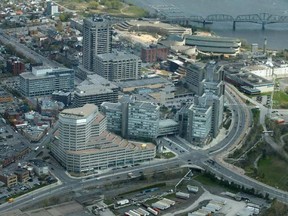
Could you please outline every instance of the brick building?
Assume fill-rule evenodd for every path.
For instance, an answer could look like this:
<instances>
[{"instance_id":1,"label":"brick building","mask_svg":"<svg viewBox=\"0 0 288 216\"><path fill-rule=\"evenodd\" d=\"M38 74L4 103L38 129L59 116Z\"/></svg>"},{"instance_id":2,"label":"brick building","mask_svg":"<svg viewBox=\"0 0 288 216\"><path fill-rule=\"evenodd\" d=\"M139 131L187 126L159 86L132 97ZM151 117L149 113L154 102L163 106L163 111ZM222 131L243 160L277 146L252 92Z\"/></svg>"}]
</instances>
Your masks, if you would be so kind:
<instances>
[{"instance_id":1,"label":"brick building","mask_svg":"<svg viewBox=\"0 0 288 216\"><path fill-rule=\"evenodd\" d=\"M25 71L25 65L22 61L21 62L19 58L15 57L12 57L8 59L6 63L6 67L7 71L13 74L14 75L18 75L23 72Z\"/></svg>"},{"instance_id":2,"label":"brick building","mask_svg":"<svg viewBox=\"0 0 288 216\"><path fill-rule=\"evenodd\" d=\"M144 62L148 63L152 63L154 62L166 60L167 58L168 53L169 49L166 47L158 45L152 45L146 48L142 48L141 53L141 60Z\"/></svg>"}]
</instances>

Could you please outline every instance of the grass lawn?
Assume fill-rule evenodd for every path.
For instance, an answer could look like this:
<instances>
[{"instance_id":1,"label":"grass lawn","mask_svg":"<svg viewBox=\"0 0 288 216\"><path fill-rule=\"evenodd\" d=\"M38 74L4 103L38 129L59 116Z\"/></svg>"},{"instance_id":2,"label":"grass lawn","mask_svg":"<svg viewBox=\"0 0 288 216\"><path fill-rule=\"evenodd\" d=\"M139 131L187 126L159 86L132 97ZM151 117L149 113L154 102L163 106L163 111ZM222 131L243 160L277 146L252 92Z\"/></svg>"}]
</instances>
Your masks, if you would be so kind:
<instances>
[{"instance_id":1,"label":"grass lawn","mask_svg":"<svg viewBox=\"0 0 288 216\"><path fill-rule=\"evenodd\" d=\"M162 153L161 156L161 158L168 159L176 157L175 156L175 154L171 152L165 152L167 153Z\"/></svg>"},{"instance_id":2,"label":"grass lawn","mask_svg":"<svg viewBox=\"0 0 288 216\"><path fill-rule=\"evenodd\" d=\"M288 190L288 174L287 176L288 171L288 167L286 162L280 159L276 156L268 156L264 159L260 159L258 165L258 174L261 178L259 180L272 186L277 187L284 190Z\"/></svg>"},{"instance_id":3,"label":"grass lawn","mask_svg":"<svg viewBox=\"0 0 288 216\"><path fill-rule=\"evenodd\" d=\"M281 108L283 109L288 108L288 94L284 93L286 92L281 91L277 91L274 93L273 102L274 100L273 104L273 108Z\"/></svg>"}]
</instances>

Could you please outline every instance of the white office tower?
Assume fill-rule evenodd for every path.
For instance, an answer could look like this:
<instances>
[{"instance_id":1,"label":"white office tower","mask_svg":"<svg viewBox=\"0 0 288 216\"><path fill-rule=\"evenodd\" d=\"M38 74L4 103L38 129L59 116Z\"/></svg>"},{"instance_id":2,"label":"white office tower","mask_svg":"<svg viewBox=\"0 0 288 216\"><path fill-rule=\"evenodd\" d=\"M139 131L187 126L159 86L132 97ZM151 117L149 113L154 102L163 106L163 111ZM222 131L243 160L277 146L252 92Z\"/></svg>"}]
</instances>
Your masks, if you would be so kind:
<instances>
[{"instance_id":1,"label":"white office tower","mask_svg":"<svg viewBox=\"0 0 288 216\"><path fill-rule=\"evenodd\" d=\"M205 145L209 141L211 128L212 114L212 106L208 105L207 105L205 97L200 97L197 102L193 104L189 107L188 114L187 136L187 140L194 145L200 146Z\"/></svg>"},{"instance_id":2,"label":"white office tower","mask_svg":"<svg viewBox=\"0 0 288 216\"><path fill-rule=\"evenodd\" d=\"M85 69L92 71L96 71L95 62L95 56L99 54L110 53L111 51L112 35L112 31L110 23L102 17L94 16L93 17L84 19L83 28L83 65Z\"/></svg>"},{"instance_id":3,"label":"white office tower","mask_svg":"<svg viewBox=\"0 0 288 216\"><path fill-rule=\"evenodd\" d=\"M109 168L110 167L121 166L127 164L139 163L144 161L151 160L155 157L155 146L151 143L137 143L128 141L110 132L106 131L106 118L98 111L98 107L93 104L87 104L82 107L63 110L59 116L59 139L56 139L51 146L51 151L56 158L68 171L77 173Z\"/></svg>"}]
</instances>

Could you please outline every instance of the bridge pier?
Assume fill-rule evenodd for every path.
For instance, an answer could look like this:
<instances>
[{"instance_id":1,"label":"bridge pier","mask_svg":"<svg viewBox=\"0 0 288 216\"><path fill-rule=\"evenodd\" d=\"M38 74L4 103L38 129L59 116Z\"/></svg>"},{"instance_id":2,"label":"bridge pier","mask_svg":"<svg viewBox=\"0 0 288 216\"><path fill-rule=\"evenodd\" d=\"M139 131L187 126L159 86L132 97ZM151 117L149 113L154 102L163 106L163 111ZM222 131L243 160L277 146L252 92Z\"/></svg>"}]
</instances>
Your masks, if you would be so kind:
<instances>
[{"instance_id":1,"label":"bridge pier","mask_svg":"<svg viewBox=\"0 0 288 216\"><path fill-rule=\"evenodd\" d=\"M202 23L203 28L205 28L206 23L205 19Z\"/></svg>"},{"instance_id":2,"label":"bridge pier","mask_svg":"<svg viewBox=\"0 0 288 216\"><path fill-rule=\"evenodd\" d=\"M236 21L233 21L233 31L237 30L236 29Z\"/></svg>"}]
</instances>

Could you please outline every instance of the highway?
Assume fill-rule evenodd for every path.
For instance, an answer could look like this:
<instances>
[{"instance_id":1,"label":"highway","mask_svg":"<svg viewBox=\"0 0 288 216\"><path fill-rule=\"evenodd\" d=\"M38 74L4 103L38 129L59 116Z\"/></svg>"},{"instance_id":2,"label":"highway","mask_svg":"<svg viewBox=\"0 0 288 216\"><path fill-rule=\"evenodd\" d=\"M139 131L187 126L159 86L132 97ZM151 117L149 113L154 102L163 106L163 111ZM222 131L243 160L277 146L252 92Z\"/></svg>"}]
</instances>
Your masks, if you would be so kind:
<instances>
[{"instance_id":1,"label":"highway","mask_svg":"<svg viewBox=\"0 0 288 216\"><path fill-rule=\"evenodd\" d=\"M288 203L288 193L259 182L244 175L229 164L224 163L221 158L237 145L241 144L242 139L244 138L251 123L251 115L247 107L233 89L227 88L227 98L232 108L233 119L230 131L225 138L216 145L207 150L196 150L191 148L187 143L176 137L159 138L159 140L165 147L170 149L178 155L174 158L169 160L155 160L140 166L127 168L126 169L122 168L117 170L110 170L108 173L98 174L94 177L83 179L72 178L65 174L65 170L55 161L52 161L53 173L59 180L59 185L46 187L25 195L18 198L12 203L6 203L0 206L0 212L7 211L12 209L19 208L32 203L36 200L39 201L46 198L63 194L72 190L81 190L81 189L93 186L97 187L107 183L127 179L127 173L131 172L135 173L143 171L148 172L160 172L171 169L176 169L180 166L197 165L205 169L210 171L218 176L233 182L243 185L248 188L253 188L257 191L261 191L265 195L267 192L271 198L276 198L283 202ZM45 143L52 137L52 133L48 133L50 134L43 140L41 144ZM216 161L214 165L206 162L210 159L212 159ZM52 129L56 131L57 125Z\"/></svg>"}]
</instances>

